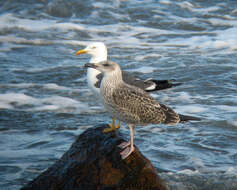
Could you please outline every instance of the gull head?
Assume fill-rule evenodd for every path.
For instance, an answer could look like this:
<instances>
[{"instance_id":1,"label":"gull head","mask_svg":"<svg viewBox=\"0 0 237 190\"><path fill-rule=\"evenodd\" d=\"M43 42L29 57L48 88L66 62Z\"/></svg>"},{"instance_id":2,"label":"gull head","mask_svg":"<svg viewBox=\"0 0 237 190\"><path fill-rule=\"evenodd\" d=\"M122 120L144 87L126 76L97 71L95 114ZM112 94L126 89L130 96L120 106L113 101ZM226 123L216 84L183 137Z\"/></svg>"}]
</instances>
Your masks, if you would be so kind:
<instances>
[{"instance_id":1,"label":"gull head","mask_svg":"<svg viewBox=\"0 0 237 190\"><path fill-rule=\"evenodd\" d=\"M121 73L121 71L120 67L117 63L109 61L102 61L104 62L94 63L89 63L85 64L85 67L93 68L97 70L98 70L104 74L104 76L114 74Z\"/></svg>"},{"instance_id":2,"label":"gull head","mask_svg":"<svg viewBox=\"0 0 237 190\"><path fill-rule=\"evenodd\" d=\"M92 42L94 43L90 43L87 47L76 52L76 55L85 54L85 53L91 55L90 63L96 63L104 61L108 60L107 59L107 48L104 43L100 42Z\"/></svg>"}]
</instances>

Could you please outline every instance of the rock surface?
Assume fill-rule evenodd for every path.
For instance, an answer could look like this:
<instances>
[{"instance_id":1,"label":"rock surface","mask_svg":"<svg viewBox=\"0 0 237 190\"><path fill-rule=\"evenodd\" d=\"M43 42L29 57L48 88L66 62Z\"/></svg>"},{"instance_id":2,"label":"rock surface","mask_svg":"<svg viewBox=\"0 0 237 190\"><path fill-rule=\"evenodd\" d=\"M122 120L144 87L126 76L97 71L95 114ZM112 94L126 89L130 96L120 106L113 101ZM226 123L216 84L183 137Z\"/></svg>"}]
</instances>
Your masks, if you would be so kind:
<instances>
[{"instance_id":1,"label":"rock surface","mask_svg":"<svg viewBox=\"0 0 237 190\"><path fill-rule=\"evenodd\" d=\"M70 149L64 154L60 160L59 160L35 179L20 190L98 190L167 190L169 189L165 182L157 175L155 170L151 163L135 147L135 150L129 157L124 160L121 159L120 154L121 149L117 146L122 142L125 141L118 131L110 133L103 133L103 129L108 126L104 125L98 125L89 129L82 133L72 145Z\"/></svg>"}]
</instances>

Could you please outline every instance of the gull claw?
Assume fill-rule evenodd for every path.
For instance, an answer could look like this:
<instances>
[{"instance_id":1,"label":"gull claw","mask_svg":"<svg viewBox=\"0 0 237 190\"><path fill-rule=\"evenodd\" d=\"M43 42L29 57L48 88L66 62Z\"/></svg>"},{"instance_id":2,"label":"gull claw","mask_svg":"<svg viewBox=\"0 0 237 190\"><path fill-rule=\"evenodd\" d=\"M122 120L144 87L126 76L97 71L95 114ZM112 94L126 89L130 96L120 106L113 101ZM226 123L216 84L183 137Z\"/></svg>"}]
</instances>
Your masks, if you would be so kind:
<instances>
[{"instance_id":1,"label":"gull claw","mask_svg":"<svg viewBox=\"0 0 237 190\"><path fill-rule=\"evenodd\" d=\"M125 141L118 145L119 148L123 149L131 145L131 142L130 141L126 142Z\"/></svg>"},{"instance_id":2,"label":"gull claw","mask_svg":"<svg viewBox=\"0 0 237 190\"><path fill-rule=\"evenodd\" d=\"M134 147L130 148L132 147L127 147L121 152L120 153L120 154L122 158L122 159L126 159L134 150Z\"/></svg>"},{"instance_id":3,"label":"gull claw","mask_svg":"<svg viewBox=\"0 0 237 190\"><path fill-rule=\"evenodd\" d=\"M109 133L115 131L120 128L121 124L120 126L120 120L119 122L116 126L115 123L115 118L113 118L112 123L113 124L109 124L109 127L104 129L103 132L105 133Z\"/></svg>"}]
</instances>

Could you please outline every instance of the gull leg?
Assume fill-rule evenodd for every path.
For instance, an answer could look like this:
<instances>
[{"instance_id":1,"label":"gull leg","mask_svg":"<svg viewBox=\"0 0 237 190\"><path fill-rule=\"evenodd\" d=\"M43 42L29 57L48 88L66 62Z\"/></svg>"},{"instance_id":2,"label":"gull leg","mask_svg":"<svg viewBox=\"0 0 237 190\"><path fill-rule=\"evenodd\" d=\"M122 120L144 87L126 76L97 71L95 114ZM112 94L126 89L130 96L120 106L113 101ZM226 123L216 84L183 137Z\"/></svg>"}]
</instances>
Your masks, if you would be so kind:
<instances>
[{"instance_id":1,"label":"gull leg","mask_svg":"<svg viewBox=\"0 0 237 190\"><path fill-rule=\"evenodd\" d=\"M103 131L104 133L108 133L114 131L119 128L120 128L120 120L118 124L119 125L115 125L115 122L116 120L113 116L112 120L112 124L109 124L109 128L105 128Z\"/></svg>"},{"instance_id":2,"label":"gull leg","mask_svg":"<svg viewBox=\"0 0 237 190\"><path fill-rule=\"evenodd\" d=\"M117 130L118 129L121 127L121 123L119 119L118 121L118 125L115 126Z\"/></svg>"},{"instance_id":3,"label":"gull leg","mask_svg":"<svg viewBox=\"0 0 237 190\"><path fill-rule=\"evenodd\" d=\"M134 125L132 124L129 125L130 131L130 147L129 145L121 152L120 153L120 154L122 158L123 159L127 158L134 150Z\"/></svg>"},{"instance_id":4,"label":"gull leg","mask_svg":"<svg viewBox=\"0 0 237 190\"><path fill-rule=\"evenodd\" d=\"M117 146L120 148L123 149L131 145L131 142L129 141L127 142L123 142Z\"/></svg>"}]
</instances>

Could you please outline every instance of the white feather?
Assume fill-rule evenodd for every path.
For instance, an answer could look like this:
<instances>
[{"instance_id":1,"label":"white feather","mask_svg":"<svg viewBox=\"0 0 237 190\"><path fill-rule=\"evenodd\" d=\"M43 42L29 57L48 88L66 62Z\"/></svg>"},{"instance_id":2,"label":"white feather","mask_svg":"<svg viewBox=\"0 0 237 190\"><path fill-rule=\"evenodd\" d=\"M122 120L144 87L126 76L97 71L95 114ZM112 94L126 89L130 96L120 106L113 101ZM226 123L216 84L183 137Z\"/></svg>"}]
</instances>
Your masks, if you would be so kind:
<instances>
[{"instance_id":1,"label":"white feather","mask_svg":"<svg viewBox=\"0 0 237 190\"><path fill-rule=\"evenodd\" d=\"M157 85L154 83L153 84L145 89L146 90L154 90L155 89Z\"/></svg>"}]
</instances>

